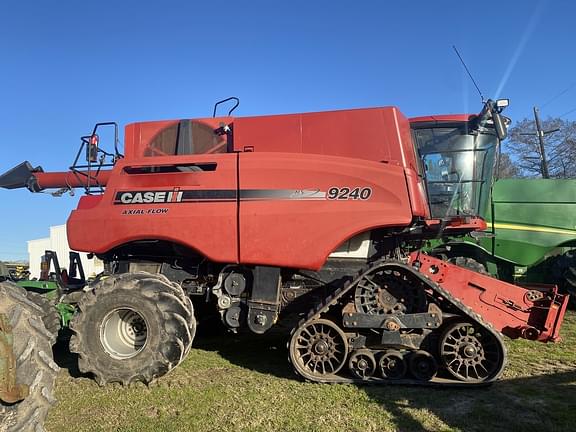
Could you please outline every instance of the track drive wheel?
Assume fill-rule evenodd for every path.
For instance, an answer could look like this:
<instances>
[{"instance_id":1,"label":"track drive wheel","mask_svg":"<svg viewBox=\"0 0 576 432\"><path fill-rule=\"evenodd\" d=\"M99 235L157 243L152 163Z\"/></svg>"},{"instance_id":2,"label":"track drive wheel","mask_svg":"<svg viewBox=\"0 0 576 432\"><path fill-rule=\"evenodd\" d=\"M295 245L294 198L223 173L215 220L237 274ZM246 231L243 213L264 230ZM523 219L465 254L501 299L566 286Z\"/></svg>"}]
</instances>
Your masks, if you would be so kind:
<instances>
[{"instance_id":1,"label":"track drive wheel","mask_svg":"<svg viewBox=\"0 0 576 432\"><path fill-rule=\"evenodd\" d=\"M354 299L356 310L363 313L373 315L382 315L398 313L413 313L425 310L426 301L425 294L418 285L413 284L405 275L399 272L386 269L378 269L365 273L355 289Z\"/></svg>"},{"instance_id":2,"label":"track drive wheel","mask_svg":"<svg viewBox=\"0 0 576 432\"><path fill-rule=\"evenodd\" d=\"M167 373L179 364L189 352L195 334L196 326L192 304L181 288L161 275L140 272L109 276L98 282L91 291L85 294L78 303L78 312L70 323L73 333L70 343L70 351L79 355L79 371L93 374L99 385L115 382L127 385L135 381L149 383Z\"/></svg>"},{"instance_id":3,"label":"track drive wheel","mask_svg":"<svg viewBox=\"0 0 576 432\"><path fill-rule=\"evenodd\" d=\"M449 374L460 381L475 383L491 381L497 378L503 370L505 362L505 353L503 345L489 331L478 324L465 321L451 322L445 329L440 340L440 355L442 364Z\"/></svg>"},{"instance_id":4,"label":"track drive wheel","mask_svg":"<svg viewBox=\"0 0 576 432\"><path fill-rule=\"evenodd\" d=\"M334 377L346 363L348 352L348 344L346 336L340 328L333 322L325 319L317 319L306 323L295 330L292 335L289 344L289 354L290 360L298 374L307 379L322 382Z\"/></svg>"},{"instance_id":5,"label":"track drive wheel","mask_svg":"<svg viewBox=\"0 0 576 432\"><path fill-rule=\"evenodd\" d=\"M24 400L11 404L0 402L0 430L12 432L21 431L41 431L49 408L55 401L54 394L54 386L59 369L52 359L52 346L55 341L55 336L46 330L41 318L42 312L39 307L29 300L24 289L11 283L0 283L0 313L7 317L12 329L13 351L16 362L16 383L29 385L29 394Z\"/></svg>"}]
</instances>

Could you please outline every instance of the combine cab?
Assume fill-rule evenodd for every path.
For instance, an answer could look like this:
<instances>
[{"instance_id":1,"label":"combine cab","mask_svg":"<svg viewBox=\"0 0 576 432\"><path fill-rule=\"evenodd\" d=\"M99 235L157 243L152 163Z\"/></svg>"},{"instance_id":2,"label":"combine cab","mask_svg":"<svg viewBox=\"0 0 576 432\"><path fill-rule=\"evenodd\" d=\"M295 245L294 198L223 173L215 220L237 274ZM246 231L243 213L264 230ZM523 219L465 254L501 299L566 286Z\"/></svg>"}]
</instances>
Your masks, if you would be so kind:
<instances>
[{"instance_id":1,"label":"combine cab","mask_svg":"<svg viewBox=\"0 0 576 432\"><path fill-rule=\"evenodd\" d=\"M428 117L411 123L394 107L258 117L231 117L137 123L126 126L123 155L115 138L114 151L105 151L99 143L98 128L115 124L98 125L83 141L76 160L68 172L48 173L25 162L0 177L0 186L8 188L26 187L33 192L50 189L84 188L86 193L66 222L70 248L94 254L105 262L106 272L81 299L72 324L71 350L79 355L80 370L94 374L98 383L152 381L178 365L189 351L196 329L194 309L209 305L231 331L268 332L277 322L300 318L289 339L289 358L296 372L308 380L323 382L425 383L475 385L495 381L505 368L506 352L502 335L548 342L557 340L567 301L554 287L528 289L498 281L422 253L422 242L447 235L461 236L487 227L477 214L488 196L497 148L506 133L505 119L500 114L505 103L488 101L480 114Z\"/></svg>"}]
</instances>

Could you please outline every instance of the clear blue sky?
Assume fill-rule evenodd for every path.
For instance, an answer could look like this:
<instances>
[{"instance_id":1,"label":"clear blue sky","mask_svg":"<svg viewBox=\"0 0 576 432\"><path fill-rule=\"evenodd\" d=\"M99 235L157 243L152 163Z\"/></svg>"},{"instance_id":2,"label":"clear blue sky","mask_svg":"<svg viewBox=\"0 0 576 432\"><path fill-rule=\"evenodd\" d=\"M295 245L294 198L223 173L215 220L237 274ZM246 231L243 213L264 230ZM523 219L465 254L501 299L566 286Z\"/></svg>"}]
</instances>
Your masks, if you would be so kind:
<instances>
[{"instance_id":1,"label":"clear blue sky","mask_svg":"<svg viewBox=\"0 0 576 432\"><path fill-rule=\"evenodd\" d=\"M543 116L560 116L576 108L575 3L571 1L415 1L407 2L363 1L179 1L96 1L4 1L0 6L0 172L26 159L49 170L63 170L72 162L81 135L88 134L95 122L114 120L123 126L132 121L210 116L215 101L235 94L242 100L236 115L283 113L372 106L397 105L407 116L479 111L480 100L451 48L456 44L487 97L509 97L512 104L506 114L516 121L531 115L531 106L541 104ZM77 197L54 198L48 195L1 189L0 259L26 259L26 240L49 236L48 226L65 223L69 211L76 205ZM576 120L576 110L565 115L565 119Z\"/></svg>"}]
</instances>

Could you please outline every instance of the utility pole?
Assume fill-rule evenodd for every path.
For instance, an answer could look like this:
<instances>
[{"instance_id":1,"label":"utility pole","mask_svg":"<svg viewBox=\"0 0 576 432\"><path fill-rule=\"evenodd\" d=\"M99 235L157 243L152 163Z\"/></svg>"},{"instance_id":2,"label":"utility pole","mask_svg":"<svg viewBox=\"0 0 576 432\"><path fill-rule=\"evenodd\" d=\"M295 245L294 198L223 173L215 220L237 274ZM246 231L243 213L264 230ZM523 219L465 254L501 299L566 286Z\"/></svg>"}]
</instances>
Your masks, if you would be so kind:
<instances>
[{"instance_id":1,"label":"utility pole","mask_svg":"<svg viewBox=\"0 0 576 432\"><path fill-rule=\"evenodd\" d=\"M537 134L539 141L540 152L541 160L541 170L543 178L547 179L551 178L549 176L548 165L545 153L544 142L544 136L545 132L542 129L539 116L539 109L534 105L533 109L536 127L537 129Z\"/></svg>"},{"instance_id":2,"label":"utility pole","mask_svg":"<svg viewBox=\"0 0 576 432\"><path fill-rule=\"evenodd\" d=\"M533 108L536 128L536 134L539 140L540 165L542 177L546 179L550 178L548 167L548 164L545 152L544 137L546 135L560 130L557 128L547 131L542 130L539 114L539 110L535 105ZM533 133L524 133L520 135L533 135Z\"/></svg>"}]
</instances>

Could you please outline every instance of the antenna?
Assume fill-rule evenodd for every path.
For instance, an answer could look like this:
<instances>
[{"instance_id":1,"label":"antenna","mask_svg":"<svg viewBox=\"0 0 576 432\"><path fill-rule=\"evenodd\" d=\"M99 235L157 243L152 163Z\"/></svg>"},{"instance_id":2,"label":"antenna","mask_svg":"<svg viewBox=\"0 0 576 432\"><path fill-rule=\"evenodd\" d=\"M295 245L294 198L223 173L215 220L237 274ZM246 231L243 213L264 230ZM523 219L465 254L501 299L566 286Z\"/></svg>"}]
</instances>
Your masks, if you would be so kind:
<instances>
[{"instance_id":1,"label":"antenna","mask_svg":"<svg viewBox=\"0 0 576 432\"><path fill-rule=\"evenodd\" d=\"M481 98L483 104L485 103L485 99L475 80L474 79L467 66L460 54L455 45L453 45L453 48L470 78L478 92Z\"/></svg>"}]
</instances>

